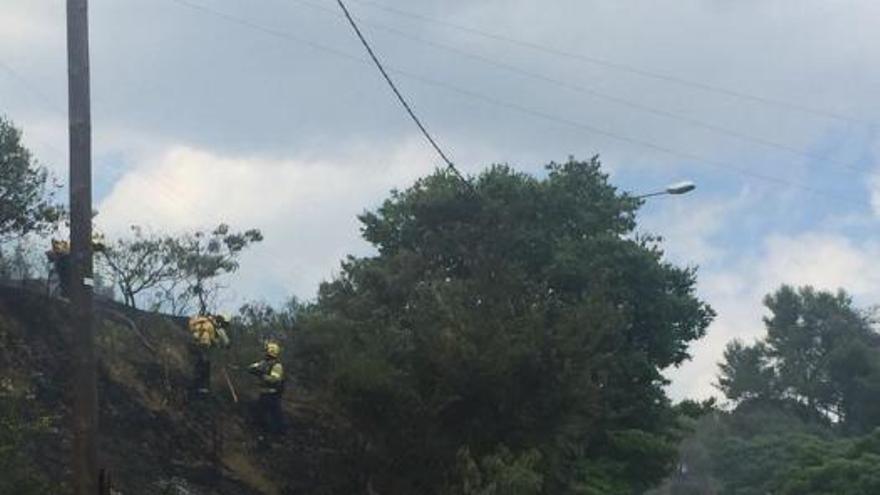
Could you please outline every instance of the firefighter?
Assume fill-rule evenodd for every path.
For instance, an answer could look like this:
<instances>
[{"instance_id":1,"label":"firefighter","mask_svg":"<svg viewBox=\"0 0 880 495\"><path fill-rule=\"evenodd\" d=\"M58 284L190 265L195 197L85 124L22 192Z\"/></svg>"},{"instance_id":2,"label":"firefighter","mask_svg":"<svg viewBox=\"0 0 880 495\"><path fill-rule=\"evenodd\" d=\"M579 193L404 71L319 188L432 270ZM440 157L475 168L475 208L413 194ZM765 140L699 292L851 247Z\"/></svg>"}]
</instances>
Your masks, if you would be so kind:
<instances>
[{"instance_id":1,"label":"firefighter","mask_svg":"<svg viewBox=\"0 0 880 495\"><path fill-rule=\"evenodd\" d=\"M70 246L68 242L64 240L51 239L51 249L45 252L48 261L52 264L52 269L57 276L61 294L62 297L68 297L69 290L70 264Z\"/></svg>"},{"instance_id":2,"label":"firefighter","mask_svg":"<svg viewBox=\"0 0 880 495\"><path fill-rule=\"evenodd\" d=\"M281 350L279 343L269 341L265 346L265 354L262 360L252 364L248 367L249 371L260 379L260 392L256 411L258 423L265 434L276 435L283 433L284 426L280 400L284 389L285 379L283 366L279 359ZM265 437L261 436L260 440L265 442Z\"/></svg>"},{"instance_id":3,"label":"firefighter","mask_svg":"<svg viewBox=\"0 0 880 495\"><path fill-rule=\"evenodd\" d=\"M194 376L193 389L200 394L210 394L211 351L219 347L227 348L231 345L226 330L229 325L229 318L222 315L198 315L191 318L188 323L189 329L192 335L192 340L190 344L190 348L194 363Z\"/></svg>"},{"instance_id":4,"label":"firefighter","mask_svg":"<svg viewBox=\"0 0 880 495\"><path fill-rule=\"evenodd\" d=\"M56 275L57 275L62 297L69 297L69 291L71 264L71 255L70 243L65 240L51 239L51 249L45 252L48 261L52 264L52 268ZM106 251L103 235L97 233L93 235L91 246L93 253L102 253Z\"/></svg>"}]
</instances>

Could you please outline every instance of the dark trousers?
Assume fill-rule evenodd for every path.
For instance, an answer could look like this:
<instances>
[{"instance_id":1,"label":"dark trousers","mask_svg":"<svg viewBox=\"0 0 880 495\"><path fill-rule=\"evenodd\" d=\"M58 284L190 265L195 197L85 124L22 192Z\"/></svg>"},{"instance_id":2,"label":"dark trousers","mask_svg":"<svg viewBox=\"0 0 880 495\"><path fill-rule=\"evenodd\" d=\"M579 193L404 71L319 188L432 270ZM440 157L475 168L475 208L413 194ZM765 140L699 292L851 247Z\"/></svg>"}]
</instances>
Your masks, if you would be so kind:
<instances>
[{"instance_id":1,"label":"dark trousers","mask_svg":"<svg viewBox=\"0 0 880 495\"><path fill-rule=\"evenodd\" d=\"M70 279L69 279L71 271L70 262L70 255L60 255L54 262L54 269L58 278L61 296L65 297L69 297L70 291Z\"/></svg>"},{"instance_id":2,"label":"dark trousers","mask_svg":"<svg viewBox=\"0 0 880 495\"><path fill-rule=\"evenodd\" d=\"M261 393L257 405L257 418L260 426L265 433L276 435L284 432L284 421L281 406L281 393Z\"/></svg>"},{"instance_id":3,"label":"dark trousers","mask_svg":"<svg viewBox=\"0 0 880 495\"><path fill-rule=\"evenodd\" d=\"M210 389L210 384L211 366L207 350L200 348L197 346L192 346L192 351L194 366L194 375L193 388L197 390L200 389Z\"/></svg>"}]
</instances>

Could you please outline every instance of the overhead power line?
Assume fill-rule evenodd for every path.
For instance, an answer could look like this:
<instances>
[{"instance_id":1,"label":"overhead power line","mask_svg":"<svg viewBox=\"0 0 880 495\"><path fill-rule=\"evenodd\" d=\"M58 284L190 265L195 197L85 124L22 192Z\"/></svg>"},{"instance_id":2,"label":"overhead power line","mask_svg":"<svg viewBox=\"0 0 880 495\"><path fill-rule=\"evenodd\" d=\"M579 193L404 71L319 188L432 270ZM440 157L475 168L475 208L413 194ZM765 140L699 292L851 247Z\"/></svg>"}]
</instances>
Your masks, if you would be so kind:
<instances>
[{"instance_id":1,"label":"overhead power line","mask_svg":"<svg viewBox=\"0 0 880 495\"><path fill-rule=\"evenodd\" d=\"M800 189L813 194L824 196L849 203L863 205L863 203L854 200L844 192L832 192L757 172L733 164L729 162L711 159L692 153L678 150L637 138L616 133L599 128L591 124L557 116L543 111L537 110L514 103L502 100L473 91L408 73L407 77L417 80L424 84L442 88L481 101L577 129L583 130L593 134L601 135L614 140L631 144L644 148L692 161L767 182Z\"/></svg>"},{"instance_id":2,"label":"overhead power line","mask_svg":"<svg viewBox=\"0 0 880 495\"><path fill-rule=\"evenodd\" d=\"M338 4L360 41L367 51L370 57L394 93L401 104L431 145L436 151L446 164L449 169L461 180L468 185L469 183L440 147L416 115L393 81L388 74L361 31L342 0L337 0Z\"/></svg>"},{"instance_id":3,"label":"overhead power line","mask_svg":"<svg viewBox=\"0 0 880 495\"><path fill-rule=\"evenodd\" d=\"M869 169L838 160L831 159L822 154L805 150L770 139L745 133L738 130L686 116L617 96L608 94L580 84L554 78L449 45L419 37L379 23L369 21L353 16L358 22L398 37L427 45L442 50L457 54L506 71L560 87L567 90L606 101L638 111L685 123L691 126L698 127L743 141L778 150L812 160L821 160L860 173L868 171ZM292 0L298 3L335 16L339 15L336 10L307 0Z\"/></svg>"},{"instance_id":4,"label":"overhead power line","mask_svg":"<svg viewBox=\"0 0 880 495\"><path fill-rule=\"evenodd\" d=\"M771 106L774 106L826 118L867 126L874 126L872 122L831 111L744 92L668 74L653 71L597 57L577 53L496 33L489 32L390 6L370 0L353 0L353 1L401 16L442 26L477 36L520 46L533 50L571 59L606 68L709 92Z\"/></svg>"},{"instance_id":5,"label":"overhead power line","mask_svg":"<svg viewBox=\"0 0 880 495\"><path fill-rule=\"evenodd\" d=\"M35 88L30 82L15 71L7 64L0 60L0 65L11 79L18 83L20 87L27 90L35 100L46 108L50 112L57 115L63 119L67 119L67 113L52 103L51 99L43 93ZM63 151L55 145L40 139L40 144L60 156L66 156L69 151Z\"/></svg>"},{"instance_id":6,"label":"overhead power line","mask_svg":"<svg viewBox=\"0 0 880 495\"><path fill-rule=\"evenodd\" d=\"M67 118L67 110L62 106L57 104L57 102L41 91L7 63L0 61L0 67L14 80L45 106L53 112L57 113L66 120Z\"/></svg>"},{"instance_id":7,"label":"overhead power line","mask_svg":"<svg viewBox=\"0 0 880 495\"><path fill-rule=\"evenodd\" d=\"M728 162L710 159L688 152L681 151L634 137L623 135L602 129L591 124L560 117L538 110L492 97L473 91L388 66L385 66L386 71L436 87L487 103L552 122L642 147L687 160L708 165L744 176L805 191L812 194L860 206L866 206L863 202L854 200L851 193L827 191L777 177L755 172ZM220 11L184 0L168 0L192 10L208 14L234 24L258 31L277 38L295 42L343 59L364 64L373 64L369 61L341 50L318 43L298 36Z\"/></svg>"}]
</instances>

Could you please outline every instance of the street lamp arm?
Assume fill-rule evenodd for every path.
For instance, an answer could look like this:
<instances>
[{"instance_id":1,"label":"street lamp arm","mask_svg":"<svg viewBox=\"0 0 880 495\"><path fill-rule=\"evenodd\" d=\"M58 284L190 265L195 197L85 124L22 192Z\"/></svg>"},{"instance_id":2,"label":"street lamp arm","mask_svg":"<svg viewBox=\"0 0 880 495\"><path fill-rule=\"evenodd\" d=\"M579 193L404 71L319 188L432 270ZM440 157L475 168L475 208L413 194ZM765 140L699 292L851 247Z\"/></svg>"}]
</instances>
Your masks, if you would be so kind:
<instances>
[{"instance_id":1,"label":"street lamp arm","mask_svg":"<svg viewBox=\"0 0 880 495\"><path fill-rule=\"evenodd\" d=\"M694 190L696 186L692 181L683 181L671 185L662 190L634 196L637 199L642 199L650 197L665 195L680 195L688 193Z\"/></svg>"},{"instance_id":2,"label":"street lamp arm","mask_svg":"<svg viewBox=\"0 0 880 495\"><path fill-rule=\"evenodd\" d=\"M642 199L657 196L663 195L670 194L668 191L664 190L661 191L658 191L639 195L635 196L634 195L635 199Z\"/></svg>"}]
</instances>

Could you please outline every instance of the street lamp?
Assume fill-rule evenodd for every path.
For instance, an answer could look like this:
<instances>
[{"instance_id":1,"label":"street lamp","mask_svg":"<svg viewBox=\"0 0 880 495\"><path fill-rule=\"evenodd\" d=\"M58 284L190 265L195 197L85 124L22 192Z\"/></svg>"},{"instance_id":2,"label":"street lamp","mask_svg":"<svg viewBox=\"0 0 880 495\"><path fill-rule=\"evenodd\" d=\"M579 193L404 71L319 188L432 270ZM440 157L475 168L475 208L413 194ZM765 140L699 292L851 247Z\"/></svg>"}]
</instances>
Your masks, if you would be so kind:
<instances>
[{"instance_id":1,"label":"street lamp","mask_svg":"<svg viewBox=\"0 0 880 495\"><path fill-rule=\"evenodd\" d=\"M695 183L691 181L683 181L668 186L663 190L635 196L636 199L641 199L649 197L664 195L680 195L688 193L694 190L696 187Z\"/></svg>"}]
</instances>

